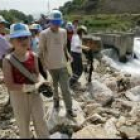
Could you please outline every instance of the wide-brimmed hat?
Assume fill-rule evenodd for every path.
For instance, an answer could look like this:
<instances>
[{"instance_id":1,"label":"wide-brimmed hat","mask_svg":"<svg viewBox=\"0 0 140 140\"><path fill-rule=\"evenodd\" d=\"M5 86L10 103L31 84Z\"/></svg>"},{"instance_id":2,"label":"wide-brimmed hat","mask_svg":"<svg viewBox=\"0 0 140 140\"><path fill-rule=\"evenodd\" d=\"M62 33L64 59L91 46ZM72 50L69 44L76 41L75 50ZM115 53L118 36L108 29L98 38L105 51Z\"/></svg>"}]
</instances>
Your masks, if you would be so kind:
<instances>
[{"instance_id":1,"label":"wide-brimmed hat","mask_svg":"<svg viewBox=\"0 0 140 140\"><path fill-rule=\"evenodd\" d=\"M67 22L66 27L67 30L73 31L74 29L72 22Z\"/></svg>"},{"instance_id":2,"label":"wide-brimmed hat","mask_svg":"<svg viewBox=\"0 0 140 140\"><path fill-rule=\"evenodd\" d=\"M16 38L20 37L31 36L31 33L29 29L28 25L22 23L18 23L16 24L12 24L10 27L10 38Z\"/></svg>"},{"instance_id":3,"label":"wide-brimmed hat","mask_svg":"<svg viewBox=\"0 0 140 140\"><path fill-rule=\"evenodd\" d=\"M40 24L35 24L35 23L29 26L30 31L31 30L43 31L42 30L42 26L41 28Z\"/></svg>"}]
</instances>

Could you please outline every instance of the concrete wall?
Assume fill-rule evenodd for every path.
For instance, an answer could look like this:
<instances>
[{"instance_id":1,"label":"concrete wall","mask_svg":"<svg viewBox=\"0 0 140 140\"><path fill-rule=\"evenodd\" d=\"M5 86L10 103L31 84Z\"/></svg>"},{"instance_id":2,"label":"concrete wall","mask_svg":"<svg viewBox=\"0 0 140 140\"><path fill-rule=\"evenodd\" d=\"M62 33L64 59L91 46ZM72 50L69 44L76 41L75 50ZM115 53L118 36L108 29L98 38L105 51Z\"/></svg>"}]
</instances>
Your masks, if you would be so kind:
<instances>
[{"instance_id":1,"label":"concrete wall","mask_svg":"<svg viewBox=\"0 0 140 140\"><path fill-rule=\"evenodd\" d=\"M134 45L133 44L134 38L134 34L132 33L117 33L113 34L101 33L94 33L96 34L91 34L95 36L101 37L101 38L103 45L109 45L116 48L119 52L120 58L122 57L126 57L126 54L129 53L129 54L133 53L133 49Z\"/></svg>"}]
</instances>

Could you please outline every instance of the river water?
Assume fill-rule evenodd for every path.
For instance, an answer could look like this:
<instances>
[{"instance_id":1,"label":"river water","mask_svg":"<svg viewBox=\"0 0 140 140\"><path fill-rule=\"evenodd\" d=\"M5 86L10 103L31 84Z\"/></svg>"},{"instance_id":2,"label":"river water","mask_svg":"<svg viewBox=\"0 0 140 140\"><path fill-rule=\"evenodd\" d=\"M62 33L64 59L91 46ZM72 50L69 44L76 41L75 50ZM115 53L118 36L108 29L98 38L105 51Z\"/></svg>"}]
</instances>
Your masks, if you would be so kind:
<instances>
[{"instance_id":1,"label":"river water","mask_svg":"<svg viewBox=\"0 0 140 140\"><path fill-rule=\"evenodd\" d=\"M140 75L140 38L134 38L134 52L135 52L137 57L139 58L137 59L132 59L134 58L130 59L127 63L122 63L114 60L110 58L107 58L107 60L110 64L111 66L121 71L121 72L125 72L129 73L133 75Z\"/></svg>"}]
</instances>

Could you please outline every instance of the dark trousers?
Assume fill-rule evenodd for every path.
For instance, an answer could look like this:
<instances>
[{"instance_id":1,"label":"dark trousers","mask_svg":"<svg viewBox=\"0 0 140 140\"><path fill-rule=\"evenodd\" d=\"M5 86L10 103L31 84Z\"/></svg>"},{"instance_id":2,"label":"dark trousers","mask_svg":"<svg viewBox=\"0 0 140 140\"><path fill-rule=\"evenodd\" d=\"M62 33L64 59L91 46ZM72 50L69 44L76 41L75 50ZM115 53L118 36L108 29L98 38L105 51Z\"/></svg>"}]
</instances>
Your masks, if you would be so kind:
<instances>
[{"instance_id":1,"label":"dark trousers","mask_svg":"<svg viewBox=\"0 0 140 140\"><path fill-rule=\"evenodd\" d=\"M70 79L70 86L71 86L76 83L82 74L83 70L82 59L82 54L81 53L71 52L72 58L73 56L73 61L71 65L72 65L72 69L73 73L72 77Z\"/></svg>"},{"instance_id":2,"label":"dark trousers","mask_svg":"<svg viewBox=\"0 0 140 140\"><path fill-rule=\"evenodd\" d=\"M85 69L84 70L87 74L88 72L88 76L87 79L88 77L88 82L91 82L92 78L93 66L93 54L92 50L87 51L83 50L83 54L84 53L87 60L87 64Z\"/></svg>"}]
</instances>

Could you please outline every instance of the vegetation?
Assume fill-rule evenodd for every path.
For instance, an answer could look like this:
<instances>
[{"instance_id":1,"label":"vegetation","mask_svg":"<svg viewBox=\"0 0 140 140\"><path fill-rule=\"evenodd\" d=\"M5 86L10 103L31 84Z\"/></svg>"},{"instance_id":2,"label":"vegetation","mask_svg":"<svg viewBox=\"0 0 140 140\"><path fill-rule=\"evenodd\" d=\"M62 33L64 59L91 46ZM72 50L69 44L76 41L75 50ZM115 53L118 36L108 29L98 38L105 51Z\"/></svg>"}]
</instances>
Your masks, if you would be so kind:
<instances>
[{"instance_id":1,"label":"vegetation","mask_svg":"<svg viewBox=\"0 0 140 140\"><path fill-rule=\"evenodd\" d=\"M139 14L140 4L139 5L139 0L75 0L68 2L62 7L60 7L60 10L67 14L76 14L74 13L81 14L79 13L84 14L122 14L126 13L135 14Z\"/></svg>"},{"instance_id":2,"label":"vegetation","mask_svg":"<svg viewBox=\"0 0 140 140\"><path fill-rule=\"evenodd\" d=\"M18 21L22 22L20 21L25 22L27 23L28 21L28 23L33 21L33 16L31 15L26 15L23 13L17 10L14 10L12 9L8 11L6 10L0 10L0 15L2 15L9 23L20 22Z\"/></svg>"},{"instance_id":3,"label":"vegetation","mask_svg":"<svg viewBox=\"0 0 140 140\"><path fill-rule=\"evenodd\" d=\"M87 14L88 12L88 14L92 12L94 8L95 10L99 2L99 0L72 0L74 1L70 1L66 3L63 7L60 7L60 10L64 13L72 13L70 14L77 13L82 13Z\"/></svg>"},{"instance_id":4,"label":"vegetation","mask_svg":"<svg viewBox=\"0 0 140 140\"><path fill-rule=\"evenodd\" d=\"M118 15L112 14L114 15L110 14L111 15L105 14L98 14L96 15L65 15L65 19L69 21L73 21L75 19L79 19L80 23L81 24L86 25L88 28L90 32L104 31L108 32L123 31L129 31L134 28L135 28L136 24L139 23L140 19L140 15L123 14L120 15L116 14Z\"/></svg>"},{"instance_id":5,"label":"vegetation","mask_svg":"<svg viewBox=\"0 0 140 140\"><path fill-rule=\"evenodd\" d=\"M75 19L79 19L80 23L86 25L91 32L101 31L105 31L109 32L114 31L129 31L136 26L137 22L138 23L140 24L140 15L139 8L140 10L139 0L74 0L69 2L68 2L62 7L60 7L60 9L63 13L64 14L66 19L71 21ZM126 5L127 2L127 7Z\"/></svg>"}]
</instances>

